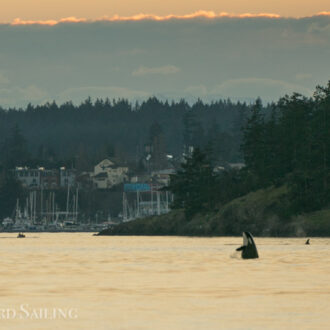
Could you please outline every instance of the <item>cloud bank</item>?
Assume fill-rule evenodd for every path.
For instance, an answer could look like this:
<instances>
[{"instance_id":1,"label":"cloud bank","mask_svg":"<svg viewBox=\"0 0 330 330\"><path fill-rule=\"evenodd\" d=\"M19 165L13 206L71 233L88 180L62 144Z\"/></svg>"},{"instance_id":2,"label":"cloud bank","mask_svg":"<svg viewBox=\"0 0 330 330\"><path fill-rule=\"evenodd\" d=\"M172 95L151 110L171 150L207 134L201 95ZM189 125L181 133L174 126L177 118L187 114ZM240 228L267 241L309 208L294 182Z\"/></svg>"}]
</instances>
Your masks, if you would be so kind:
<instances>
[{"instance_id":1,"label":"cloud bank","mask_svg":"<svg viewBox=\"0 0 330 330\"><path fill-rule=\"evenodd\" d=\"M267 14L254 15L246 14L242 15L218 14L211 12L198 12L190 15L176 16L159 16L143 15L106 18L93 22L72 17L56 21L29 21L17 20L11 24L0 24L0 107L23 106L30 102L39 103L55 100L61 102L72 100L79 103L89 96L98 97L140 99L154 95L164 98L195 100L199 97L207 101L223 98L250 100L259 96L268 101L275 100L286 93L299 92L310 96L317 84L324 85L330 78L330 14L326 13L299 19L285 18Z\"/></svg>"}]
</instances>

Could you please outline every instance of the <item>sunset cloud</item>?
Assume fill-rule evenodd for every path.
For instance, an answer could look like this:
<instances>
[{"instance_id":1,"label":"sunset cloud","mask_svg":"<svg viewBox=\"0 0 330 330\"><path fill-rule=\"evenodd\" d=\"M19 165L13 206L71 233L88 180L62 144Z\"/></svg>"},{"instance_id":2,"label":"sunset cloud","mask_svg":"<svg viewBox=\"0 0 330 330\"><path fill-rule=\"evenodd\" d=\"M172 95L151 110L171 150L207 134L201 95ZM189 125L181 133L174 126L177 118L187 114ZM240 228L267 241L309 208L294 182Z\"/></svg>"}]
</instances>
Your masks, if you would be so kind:
<instances>
[{"instance_id":1,"label":"sunset cloud","mask_svg":"<svg viewBox=\"0 0 330 330\"><path fill-rule=\"evenodd\" d=\"M251 14L251 13L238 14L238 15L234 14L230 14L225 12L218 13L218 14L213 11L205 11L201 10L190 14L182 15L174 15L174 14L162 16L155 15L149 14L144 14L142 13L137 15L124 17L125 16L120 16L116 15L110 18L103 18L104 20L115 21L135 21L146 20L163 21L176 19L183 20L187 20L191 19L200 18L213 19L226 17L233 18L246 18L250 17L253 18L260 17L275 18L279 18L280 16L276 14L268 13Z\"/></svg>"},{"instance_id":2,"label":"sunset cloud","mask_svg":"<svg viewBox=\"0 0 330 330\"><path fill-rule=\"evenodd\" d=\"M87 22L88 20L84 18L68 17L67 18L63 18L59 20L35 20L37 21L31 20L22 20L19 18L14 19L14 21L10 24L13 25L46 25L53 26L62 23L76 23Z\"/></svg>"},{"instance_id":3,"label":"sunset cloud","mask_svg":"<svg viewBox=\"0 0 330 330\"><path fill-rule=\"evenodd\" d=\"M271 19L288 18L275 13L245 13L239 14L224 12L217 13L213 11L200 10L192 13L181 15L172 14L168 15L160 15L141 13L135 15L127 16L114 15L112 16L104 16L96 19L78 18L73 16L64 18L57 20L53 19L47 20L27 20L19 18L16 18L9 24L14 25L45 25L52 26L63 23L79 23L108 22L142 21L161 21L178 20L207 19L234 18L267 18ZM330 11L323 11L311 16L311 17L324 16L330 16Z\"/></svg>"},{"instance_id":4,"label":"sunset cloud","mask_svg":"<svg viewBox=\"0 0 330 330\"><path fill-rule=\"evenodd\" d=\"M250 13L236 14L227 13L227 12L216 13L213 11L205 11L201 10L196 12L188 14L182 15L175 15L175 14L160 16L161 15L147 14L141 13L136 15L128 16L123 16L115 15L110 17L106 16L102 17L98 19L90 20L83 18L69 17L58 20L27 20L16 18L10 25L46 25L53 26L62 23L71 23L96 22L103 21L114 22L137 21L149 20L150 21L158 21L181 20L188 20L201 18L206 19L233 18L280 18L280 15L273 13L262 13L254 14ZM320 13L320 15L324 15L327 13Z\"/></svg>"},{"instance_id":5,"label":"sunset cloud","mask_svg":"<svg viewBox=\"0 0 330 330\"><path fill-rule=\"evenodd\" d=\"M316 15L319 16L330 16L330 11L322 11L324 12L320 12Z\"/></svg>"}]
</instances>

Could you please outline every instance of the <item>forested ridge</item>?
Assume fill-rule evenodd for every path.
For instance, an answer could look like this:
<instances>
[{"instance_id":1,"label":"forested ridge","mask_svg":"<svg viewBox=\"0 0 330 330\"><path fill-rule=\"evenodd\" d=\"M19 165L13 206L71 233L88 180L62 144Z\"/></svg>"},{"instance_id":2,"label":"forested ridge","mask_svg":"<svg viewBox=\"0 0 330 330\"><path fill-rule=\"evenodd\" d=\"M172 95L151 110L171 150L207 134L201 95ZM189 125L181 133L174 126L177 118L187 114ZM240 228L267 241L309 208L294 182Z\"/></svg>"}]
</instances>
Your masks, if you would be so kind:
<instances>
[{"instance_id":1,"label":"forested ridge","mask_svg":"<svg viewBox=\"0 0 330 330\"><path fill-rule=\"evenodd\" d=\"M43 167L47 169L58 169L63 166L76 169L78 174L92 171L97 163L106 158L114 160L117 165L128 166L130 175L141 174L148 174L152 171L177 166L182 159L183 154L192 146L204 149L212 145L213 157L217 164L241 161L242 157L240 152L241 128L250 105L221 100L206 105L200 101L190 105L183 100L176 102L163 102L155 98L151 98L141 103L132 104L125 100L92 100L88 97L81 105L74 105L70 102L60 105L54 102L36 106L30 105L23 109L0 109L0 218L11 215L18 198L24 201L28 193L12 176L14 167L26 167L32 168ZM118 213L122 203L118 198L121 187L114 188L116 191L100 191L91 187L80 192L80 212L91 219L98 213L106 214L110 207L112 211ZM56 201L62 209L65 208L65 191L56 191ZM168 153L172 156L166 161Z\"/></svg>"},{"instance_id":2,"label":"forested ridge","mask_svg":"<svg viewBox=\"0 0 330 330\"><path fill-rule=\"evenodd\" d=\"M245 166L242 170L222 171L216 175L212 170L212 154L197 148L193 155L184 163L178 173L172 177L170 188L175 194L176 198L175 206L185 208L188 217L204 209L210 209L218 203L224 203L253 191L270 187L286 186L288 191L287 200L282 210L289 216L296 213L313 211L330 206L330 81L326 87L318 86L313 96L308 98L299 94L284 97L270 107L270 112L265 113L259 98L249 110L246 122L242 129L242 138L241 149L244 160Z\"/></svg>"},{"instance_id":3,"label":"forested ridge","mask_svg":"<svg viewBox=\"0 0 330 330\"><path fill-rule=\"evenodd\" d=\"M200 101L190 105L183 100L179 102L163 102L155 98L151 98L141 103L132 104L125 100L87 100L78 106L68 103L58 106L55 102L39 106L30 105L25 109L0 109L1 144L2 188L11 181L3 174L15 165L44 165L53 166L65 163L80 170L88 170L98 161L106 157L114 156L129 163L138 170L141 158L145 157L145 147L156 135L159 151L163 155L170 153L180 159L189 146L195 151L191 154L186 154L184 162L177 165L177 173L172 176L169 188L174 194L175 198L172 208L183 209L185 221L192 221L196 215L213 213L223 209L227 210L224 222L229 220L227 204L254 192L266 190L270 196L280 196L268 207L276 209L276 216L284 222L299 214L327 209L330 204L330 81L325 87L317 86L312 98L298 94L286 95L276 102L265 106L258 98L254 104L234 103L228 100L206 104ZM218 168L231 162L245 162L243 169ZM280 189L281 194L271 193L268 189ZM2 189L1 196L5 196L6 190ZM232 222L223 228L231 228Z\"/></svg>"},{"instance_id":4,"label":"forested ridge","mask_svg":"<svg viewBox=\"0 0 330 330\"><path fill-rule=\"evenodd\" d=\"M216 142L218 158L224 161L238 162L241 158L240 147L241 130L249 105L242 103L233 103L228 100L224 101L220 100L209 104L199 101L191 105L183 100L176 102L163 102L155 98L150 98L144 102L132 104L123 99L118 100L100 99L93 101L89 97L81 104L76 106L69 102L58 106L55 102L37 106L28 105L26 109L0 109L0 144L3 148L13 133L13 127L17 126L27 142L30 158L38 159L40 163L49 159L70 160L74 167L83 167L93 166L95 162L107 156L117 156L123 160L136 162L144 154L144 146L149 143L152 127L155 123L159 126L163 136L164 146L164 152L178 156L182 154L184 146L193 145L204 147L211 141ZM86 161L82 164L74 164L82 158Z\"/></svg>"},{"instance_id":5,"label":"forested ridge","mask_svg":"<svg viewBox=\"0 0 330 330\"><path fill-rule=\"evenodd\" d=\"M192 155L188 157L176 174L172 176L169 188L176 197L172 208L185 211L176 213L167 219L163 217L162 224L153 219L120 226L112 230L110 234L149 234L154 231L163 234L214 235L238 234L243 230L250 229L260 235L293 235L306 232L312 235L330 235L330 220L325 218L330 206L330 80L326 87L317 86L312 97L306 97L300 94L286 95L277 102L272 104L266 113L259 98L251 108L250 106L242 132L241 150L245 164L244 169L215 172L211 153L207 150L195 149Z\"/></svg>"},{"instance_id":6,"label":"forested ridge","mask_svg":"<svg viewBox=\"0 0 330 330\"><path fill-rule=\"evenodd\" d=\"M262 113L262 105L257 101L244 129L244 136L242 146L247 172L254 177L256 187L262 188L272 185L280 185L287 184L289 188L289 197L294 211L310 211L322 208L330 205L330 81L326 87L318 86L312 98L308 98L298 94L281 98L273 108L268 119Z\"/></svg>"}]
</instances>

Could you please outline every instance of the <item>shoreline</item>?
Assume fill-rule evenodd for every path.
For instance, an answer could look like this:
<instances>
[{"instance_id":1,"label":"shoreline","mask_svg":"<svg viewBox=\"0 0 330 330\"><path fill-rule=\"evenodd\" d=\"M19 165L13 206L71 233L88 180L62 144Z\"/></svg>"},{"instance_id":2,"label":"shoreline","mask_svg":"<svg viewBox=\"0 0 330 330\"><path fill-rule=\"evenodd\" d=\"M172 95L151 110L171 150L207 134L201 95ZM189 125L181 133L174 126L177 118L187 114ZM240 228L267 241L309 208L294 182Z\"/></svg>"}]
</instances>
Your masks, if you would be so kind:
<instances>
[{"instance_id":1,"label":"shoreline","mask_svg":"<svg viewBox=\"0 0 330 330\"><path fill-rule=\"evenodd\" d=\"M207 212L196 214L192 219L186 219L184 213L184 209L177 209L163 215L138 219L120 224L101 231L97 234L101 236L107 235L112 236L168 236L213 237L241 236L242 232L249 231L256 237L330 237L330 207L308 213L298 214L291 214L287 200L287 192L286 187L282 186L277 188L271 187L253 192L231 201L223 205L219 205L214 209Z\"/></svg>"}]
</instances>

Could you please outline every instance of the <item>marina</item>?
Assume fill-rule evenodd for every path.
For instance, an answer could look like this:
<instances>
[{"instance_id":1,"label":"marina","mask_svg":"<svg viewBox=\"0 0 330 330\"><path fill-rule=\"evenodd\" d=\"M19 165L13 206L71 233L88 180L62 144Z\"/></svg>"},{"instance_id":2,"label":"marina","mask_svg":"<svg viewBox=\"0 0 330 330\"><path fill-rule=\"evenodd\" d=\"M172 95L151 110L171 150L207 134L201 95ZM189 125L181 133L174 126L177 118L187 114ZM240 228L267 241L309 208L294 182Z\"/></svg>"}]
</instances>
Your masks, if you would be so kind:
<instances>
[{"instance_id":1,"label":"marina","mask_svg":"<svg viewBox=\"0 0 330 330\"><path fill-rule=\"evenodd\" d=\"M13 213L13 217L6 217L2 222L0 229L3 232L83 232L100 231L116 224L116 222L107 222L97 223L90 221L83 221L79 219L78 204L78 199L79 193L77 188L74 195L70 198L70 190L68 186L67 195L66 211L60 211L55 203L55 192L48 192L48 198L44 200L43 192L42 190L36 191L38 190L31 191L25 201L24 207L21 207L19 199L17 199L15 209ZM37 208L37 196L39 197L38 201L41 207Z\"/></svg>"},{"instance_id":2,"label":"marina","mask_svg":"<svg viewBox=\"0 0 330 330\"><path fill-rule=\"evenodd\" d=\"M115 217L108 215L106 219L98 219L96 214L92 219L80 214L79 209L79 188L73 189L68 184L66 199L66 210L60 210L56 202L56 191L45 191L41 189L29 191L28 197L23 202L17 198L15 209L12 216L4 218L0 226L0 231L5 232L97 232L119 224L124 222L128 222L140 218L168 213L170 210L170 204L173 200L173 195L166 191L160 191L147 184L125 184L122 196L122 211Z\"/></svg>"}]
</instances>

